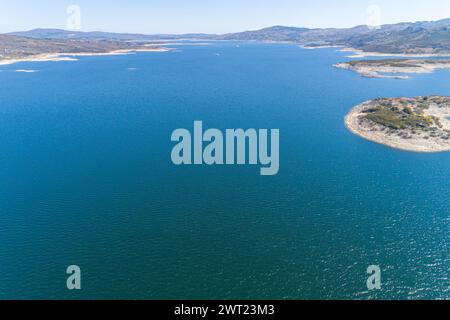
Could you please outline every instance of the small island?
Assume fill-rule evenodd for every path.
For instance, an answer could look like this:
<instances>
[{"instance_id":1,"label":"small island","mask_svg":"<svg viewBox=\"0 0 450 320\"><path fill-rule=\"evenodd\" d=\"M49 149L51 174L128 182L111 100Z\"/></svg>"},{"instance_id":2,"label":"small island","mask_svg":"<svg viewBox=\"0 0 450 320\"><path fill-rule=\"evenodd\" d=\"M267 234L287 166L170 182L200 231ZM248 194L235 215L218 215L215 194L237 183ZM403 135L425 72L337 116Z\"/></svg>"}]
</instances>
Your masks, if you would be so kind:
<instances>
[{"instance_id":1,"label":"small island","mask_svg":"<svg viewBox=\"0 0 450 320\"><path fill-rule=\"evenodd\" d=\"M364 102L353 109L345 118L345 124L350 131L368 140L394 148L408 151L419 152L437 152L450 151L450 97L442 96L431 96L427 97L405 98L380 98Z\"/></svg>"},{"instance_id":2,"label":"small island","mask_svg":"<svg viewBox=\"0 0 450 320\"><path fill-rule=\"evenodd\" d=\"M431 73L438 69L445 69L450 68L450 60L446 59L427 60L413 59L383 59L379 60L358 60L335 64L334 67L353 71L364 77L375 78L409 79L411 77L406 74Z\"/></svg>"}]
</instances>

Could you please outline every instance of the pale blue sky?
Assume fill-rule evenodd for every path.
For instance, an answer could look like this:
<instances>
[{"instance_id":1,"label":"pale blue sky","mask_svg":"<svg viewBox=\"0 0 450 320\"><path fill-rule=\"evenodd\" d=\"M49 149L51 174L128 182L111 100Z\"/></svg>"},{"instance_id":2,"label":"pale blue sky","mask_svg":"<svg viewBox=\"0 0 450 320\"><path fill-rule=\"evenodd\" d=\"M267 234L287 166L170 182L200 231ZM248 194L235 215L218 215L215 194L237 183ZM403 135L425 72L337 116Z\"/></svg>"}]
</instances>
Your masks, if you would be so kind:
<instances>
[{"instance_id":1,"label":"pale blue sky","mask_svg":"<svg viewBox=\"0 0 450 320\"><path fill-rule=\"evenodd\" d=\"M407 21L432 20L450 18L450 0L338 0L187 0L71 0L0 0L0 33L38 28L66 28L67 15L66 11L67 5L80 5L82 31L91 31L95 30L106 31L146 33L188 33L193 32L222 33L256 29L274 25L280 25L306 27L348 27L367 23L367 8L371 5L378 5L381 9L381 20L382 24Z\"/></svg>"}]
</instances>

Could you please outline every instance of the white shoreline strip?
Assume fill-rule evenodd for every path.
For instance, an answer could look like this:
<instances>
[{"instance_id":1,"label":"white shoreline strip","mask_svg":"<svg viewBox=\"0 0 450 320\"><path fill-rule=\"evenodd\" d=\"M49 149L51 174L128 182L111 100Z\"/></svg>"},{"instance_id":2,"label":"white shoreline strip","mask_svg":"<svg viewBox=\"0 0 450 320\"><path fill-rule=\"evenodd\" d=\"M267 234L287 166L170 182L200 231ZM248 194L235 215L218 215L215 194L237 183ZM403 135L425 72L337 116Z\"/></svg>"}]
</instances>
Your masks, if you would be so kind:
<instances>
[{"instance_id":1,"label":"white shoreline strip","mask_svg":"<svg viewBox=\"0 0 450 320\"><path fill-rule=\"evenodd\" d=\"M142 49L118 50L108 52L96 53L51 53L35 55L26 58L10 59L0 60L0 65L9 65L22 62L37 62L60 61L78 61L78 59L72 57L95 56L102 56L121 55L125 55L132 54L140 52L167 52L172 50L168 48L140 48Z\"/></svg>"}]
</instances>

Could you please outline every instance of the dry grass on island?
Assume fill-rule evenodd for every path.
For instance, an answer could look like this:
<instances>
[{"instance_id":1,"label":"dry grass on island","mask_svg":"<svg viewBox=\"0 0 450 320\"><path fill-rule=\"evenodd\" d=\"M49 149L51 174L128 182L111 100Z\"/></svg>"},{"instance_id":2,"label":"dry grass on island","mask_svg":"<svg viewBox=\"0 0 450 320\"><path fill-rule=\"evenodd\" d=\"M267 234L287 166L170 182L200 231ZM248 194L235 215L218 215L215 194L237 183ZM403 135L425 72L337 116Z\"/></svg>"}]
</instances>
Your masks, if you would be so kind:
<instances>
[{"instance_id":1,"label":"dry grass on island","mask_svg":"<svg viewBox=\"0 0 450 320\"><path fill-rule=\"evenodd\" d=\"M446 59L426 60L404 59L383 59L381 60L358 60L335 64L334 67L353 71L364 77L375 78L409 79L411 77L405 74L431 73L438 69L450 69L450 60Z\"/></svg>"},{"instance_id":2,"label":"dry grass on island","mask_svg":"<svg viewBox=\"0 0 450 320\"><path fill-rule=\"evenodd\" d=\"M391 147L408 151L421 152L437 152L450 151L450 97L442 96L431 96L429 97L403 98L379 98L365 102L357 106L346 116L345 121L346 125L350 131L368 140Z\"/></svg>"}]
</instances>

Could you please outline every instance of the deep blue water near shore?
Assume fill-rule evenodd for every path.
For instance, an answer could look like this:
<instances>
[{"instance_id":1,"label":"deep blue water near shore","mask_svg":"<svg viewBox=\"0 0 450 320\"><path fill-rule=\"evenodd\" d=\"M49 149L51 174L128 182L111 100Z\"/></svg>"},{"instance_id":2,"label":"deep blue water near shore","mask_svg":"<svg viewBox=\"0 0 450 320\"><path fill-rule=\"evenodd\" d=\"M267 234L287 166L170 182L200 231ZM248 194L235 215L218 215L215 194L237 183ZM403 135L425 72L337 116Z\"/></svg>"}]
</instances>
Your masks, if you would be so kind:
<instances>
[{"instance_id":1,"label":"deep blue water near shore","mask_svg":"<svg viewBox=\"0 0 450 320\"><path fill-rule=\"evenodd\" d=\"M410 80L366 79L347 71L332 68L331 64L347 59L332 49L304 50L293 45L216 43L208 46L181 46L175 52L103 57L85 57L76 62L25 63L1 67L0 78L0 298L94 298L157 299L254 298L260 299L357 298L450 298L449 280L450 260L450 153L420 154L398 151L360 139L347 131L343 122L344 115L357 103L380 96L450 95L450 71L442 71L429 75L419 75ZM170 133L177 128L192 128L193 120L202 120L205 127L228 128L279 128L281 133L281 171L276 177L261 177L257 167L174 167L170 160ZM78 264L82 270L82 292L69 292L65 287L67 265ZM382 291L366 292L367 267L374 264L382 268ZM38 73L15 73L14 69L37 69Z\"/></svg>"}]
</instances>

